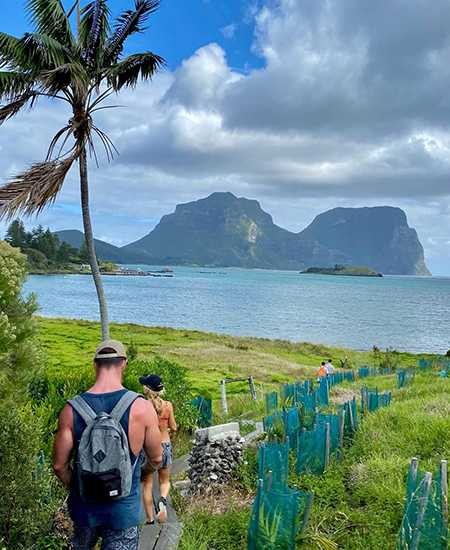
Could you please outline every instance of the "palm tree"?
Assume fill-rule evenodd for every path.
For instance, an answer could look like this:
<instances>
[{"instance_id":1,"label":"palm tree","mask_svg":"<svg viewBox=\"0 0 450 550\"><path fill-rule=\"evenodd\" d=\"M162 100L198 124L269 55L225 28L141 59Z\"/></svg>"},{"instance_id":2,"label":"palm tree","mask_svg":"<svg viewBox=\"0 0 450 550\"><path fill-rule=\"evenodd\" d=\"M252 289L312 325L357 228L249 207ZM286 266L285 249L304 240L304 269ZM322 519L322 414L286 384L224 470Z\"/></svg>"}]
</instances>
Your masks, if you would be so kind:
<instances>
[{"instance_id":1,"label":"palm tree","mask_svg":"<svg viewBox=\"0 0 450 550\"><path fill-rule=\"evenodd\" d=\"M33 165L0 188L0 218L10 219L19 214L28 215L38 214L46 207L54 202L72 166L78 162L79 171L83 225L89 260L98 298L103 340L109 336L108 313L94 243L89 207L88 156L98 164L96 145L101 143L109 162L117 151L107 134L94 123L94 113L114 107L103 103L113 94L127 87L135 87L139 79L148 80L164 65L164 59L150 51L123 56L125 42L133 34L143 32L146 21L159 7L159 0L134 0L134 7L122 13L111 26L108 0L91 0L81 9L78 0L71 10L65 10L61 0L28 0L27 8L36 31L19 38L0 32L0 125L27 107L35 107L39 100L47 98L67 103L72 117L55 135L50 143L46 159ZM78 7L77 30L72 28L69 18Z\"/></svg>"}]
</instances>

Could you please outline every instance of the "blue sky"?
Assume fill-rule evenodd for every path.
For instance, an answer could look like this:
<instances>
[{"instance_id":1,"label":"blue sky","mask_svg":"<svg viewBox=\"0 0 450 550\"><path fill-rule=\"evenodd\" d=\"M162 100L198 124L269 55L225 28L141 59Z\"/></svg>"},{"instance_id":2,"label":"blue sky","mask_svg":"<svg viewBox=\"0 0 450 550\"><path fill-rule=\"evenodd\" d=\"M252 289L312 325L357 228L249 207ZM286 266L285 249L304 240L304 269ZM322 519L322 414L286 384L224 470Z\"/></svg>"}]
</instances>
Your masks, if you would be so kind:
<instances>
[{"instance_id":1,"label":"blue sky","mask_svg":"<svg viewBox=\"0 0 450 550\"><path fill-rule=\"evenodd\" d=\"M262 59L252 53L252 45L254 38L254 22L251 15L257 4L246 0L162 0L160 9L152 18L148 33L134 38L129 44L130 49L150 49L163 56L167 61L169 68L174 69L185 59L189 57L199 48L212 42L218 43L226 50L230 64L237 69L245 71L253 67L262 66ZM25 5L25 0L12 0L2 4L2 30L17 35L30 30L26 11L17 7ZM134 3L130 0L109 0L111 11L114 16ZM72 0L63 2L68 7L73 5Z\"/></svg>"},{"instance_id":2,"label":"blue sky","mask_svg":"<svg viewBox=\"0 0 450 550\"><path fill-rule=\"evenodd\" d=\"M149 84L143 84L113 100L126 108L99 113L97 123L111 135L121 154L111 165L102 159L98 170L90 163L92 214L96 236L120 246L144 236L179 203L194 200L220 190L258 200L280 226L299 232L321 212L339 206L352 207L390 205L405 209L410 225L417 229L431 270L435 274L450 275L450 24L449 0L391 0L387 2L361 0L162 0L160 10L151 18L149 31L129 42L129 51L149 49L165 57L169 66ZM0 180L5 180L45 156L49 141L69 115L62 107L44 102L0 127ZM39 223L58 229L82 228L76 173L71 174L55 205L27 225ZM19 35L29 30L23 0L3 0L0 30ZM109 0L114 15L133 4L132 0Z\"/></svg>"}]
</instances>

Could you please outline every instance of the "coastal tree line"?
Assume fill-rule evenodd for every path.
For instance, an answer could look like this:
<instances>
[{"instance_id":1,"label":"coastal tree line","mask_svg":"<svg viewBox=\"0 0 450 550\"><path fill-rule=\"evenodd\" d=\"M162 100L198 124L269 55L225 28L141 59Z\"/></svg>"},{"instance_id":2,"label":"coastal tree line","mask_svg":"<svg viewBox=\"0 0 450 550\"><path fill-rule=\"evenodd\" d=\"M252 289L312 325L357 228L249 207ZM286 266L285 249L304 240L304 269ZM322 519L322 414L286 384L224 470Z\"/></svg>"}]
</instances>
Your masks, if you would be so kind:
<instances>
[{"instance_id":1,"label":"coastal tree line","mask_svg":"<svg viewBox=\"0 0 450 550\"><path fill-rule=\"evenodd\" d=\"M14 220L8 227L5 237L5 241L12 246L20 249L26 255L28 263L28 268L32 271L45 271L51 269L61 269L70 267L70 264L79 264L88 263L88 251L85 243L78 249L59 239L58 235L40 225L27 231L21 220Z\"/></svg>"}]
</instances>

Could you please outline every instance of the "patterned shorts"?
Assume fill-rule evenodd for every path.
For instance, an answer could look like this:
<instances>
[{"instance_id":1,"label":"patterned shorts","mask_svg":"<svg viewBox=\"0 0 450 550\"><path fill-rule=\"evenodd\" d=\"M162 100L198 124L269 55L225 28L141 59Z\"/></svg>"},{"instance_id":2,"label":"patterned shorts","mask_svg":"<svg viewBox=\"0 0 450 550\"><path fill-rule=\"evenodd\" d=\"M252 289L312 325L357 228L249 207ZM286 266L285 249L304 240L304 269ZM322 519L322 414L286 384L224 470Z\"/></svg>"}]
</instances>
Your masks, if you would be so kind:
<instances>
[{"instance_id":1,"label":"patterned shorts","mask_svg":"<svg viewBox=\"0 0 450 550\"><path fill-rule=\"evenodd\" d=\"M165 469L172 465L173 461L173 457L172 444L169 442L164 442L162 443L163 451L163 455L162 462L160 468L161 469Z\"/></svg>"},{"instance_id":2,"label":"patterned shorts","mask_svg":"<svg viewBox=\"0 0 450 550\"><path fill-rule=\"evenodd\" d=\"M169 442L162 442L162 461L158 469L166 469L172 465L173 461L173 455L172 444ZM153 475L154 471L155 471L146 458L142 467L142 472L141 479L143 480L149 476L149 475Z\"/></svg>"},{"instance_id":3,"label":"patterned shorts","mask_svg":"<svg viewBox=\"0 0 450 550\"><path fill-rule=\"evenodd\" d=\"M92 528L86 527L79 527L75 526L72 542L72 546L73 550L92 550L100 538L102 541L101 550L138 550L140 530L138 526L120 530L109 529L102 527L96 527Z\"/></svg>"}]
</instances>

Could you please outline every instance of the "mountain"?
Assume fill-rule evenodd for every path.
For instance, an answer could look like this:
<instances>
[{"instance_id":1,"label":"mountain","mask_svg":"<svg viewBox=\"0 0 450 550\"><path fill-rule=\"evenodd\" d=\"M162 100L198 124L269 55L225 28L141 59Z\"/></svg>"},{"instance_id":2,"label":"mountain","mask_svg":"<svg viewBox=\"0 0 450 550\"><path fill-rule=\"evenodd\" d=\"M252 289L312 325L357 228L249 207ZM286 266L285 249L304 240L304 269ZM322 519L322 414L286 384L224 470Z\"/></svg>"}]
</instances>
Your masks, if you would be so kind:
<instances>
[{"instance_id":1,"label":"mountain","mask_svg":"<svg viewBox=\"0 0 450 550\"><path fill-rule=\"evenodd\" d=\"M141 239L124 247L124 251L152 259L150 263L272 268L285 269L303 269L311 266L324 267L336 264L355 265L365 265L386 274L429 274L424 261L423 249L415 231L408 226L406 215L401 209L389 207L361 208L337 208L320 215L303 231L297 234L288 231L274 224L271 216L263 210L257 201L237 197L230 193L213 193L209 197L177 206L174 213L164 216L154 230Z\"/></svg>"},{"instance_id":2,"label":"mountain","mask_svg":"<svg viewBox=\"0 0 450 550\"><path fill-rule=\"evenodd\" d=\"M274 267L285 261L280 259L280 250L294 237L291 233L275 225L270 215L263 211L257 201L243 198L238 199L230 193L215 193L208 197L194 202L178 205L174 213L164 216L152 232L141 239L125 247L123 251L152 256L153 263L166 264L191 264L215 266Z\"/></svg>"},{"instance_id":3,"label":"mountain","mask_svg":"<svg viewBox=\"0 0 450 550\"><path fill-rule=\"evenodd\" d=\"M120 248L103 241L96 239L94 239L97 255L100 260L111 261L120 263L127 260L125 258L126 254L123 253ZM75 248L79 249L82 245L84 241L84 233L78 230L63 230L55 232L61 242L65 242Z\"/></svg>"},{"instance_id":4,"label":"mountain","mask_svg":"<svg viewBox=\"0 0 450 550\"><path fill-rule=\"evenodd\" d=\"M368 208L336 208L319 215L314 220L306 229L299 234L300 238L319 242L333 253L342 254L344 258L339 263L354 265L365 265L385 274L418 275L430 275L424 260L424 252L416 231L408 226L406 215L400 208L383 206Z\"/></svg>"},{"instance_id":5,"label":"mountain","mask_svg":"<svg viewBox=\"0 0 450 550\"><path fill-rule=\"evenodd\" d=\"M257 201L237 197L231 193L213 193L209 197L177 206L174 213L164 216L151 233L121 249L97 240L98 254L103 259L112 259L116 261L166 265L234 266L247 268L304 269L311 267L328 267L338 264L353 266L366 266L383 274L424 275L430 274L425 264L423 250L415 230L408 226L406 215L401 209L389 207L359 208L337 208L319 215L306 229L299 233L293 233L276 225L270 215L263 210Z\"/></svg>"}]
</instances>

